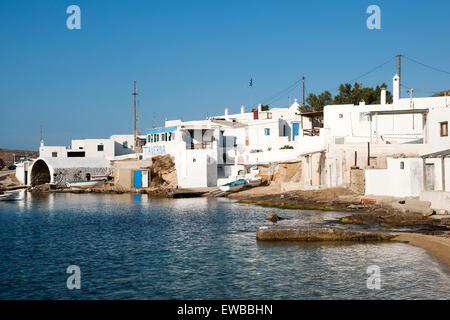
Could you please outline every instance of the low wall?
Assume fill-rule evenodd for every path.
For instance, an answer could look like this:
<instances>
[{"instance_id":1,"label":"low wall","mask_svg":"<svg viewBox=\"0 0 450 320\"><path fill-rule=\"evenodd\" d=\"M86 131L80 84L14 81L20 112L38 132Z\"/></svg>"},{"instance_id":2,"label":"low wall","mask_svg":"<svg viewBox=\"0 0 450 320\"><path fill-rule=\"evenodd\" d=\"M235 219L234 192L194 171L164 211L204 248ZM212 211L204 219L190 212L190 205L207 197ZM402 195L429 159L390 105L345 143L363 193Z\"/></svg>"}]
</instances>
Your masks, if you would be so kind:
<instances>
[{"instance_id":1,"label":"low wall","mask_svg":"<svg viewBox=\"0 0 450 320\"><path fill-rule=\"evenodd\" d=\"M434 191L423 191L420 197L421 200L426 201L430 201L431 203L431 208L435 210L445 210L450 213L450 192Z\"/></svg>"}]
</instances>

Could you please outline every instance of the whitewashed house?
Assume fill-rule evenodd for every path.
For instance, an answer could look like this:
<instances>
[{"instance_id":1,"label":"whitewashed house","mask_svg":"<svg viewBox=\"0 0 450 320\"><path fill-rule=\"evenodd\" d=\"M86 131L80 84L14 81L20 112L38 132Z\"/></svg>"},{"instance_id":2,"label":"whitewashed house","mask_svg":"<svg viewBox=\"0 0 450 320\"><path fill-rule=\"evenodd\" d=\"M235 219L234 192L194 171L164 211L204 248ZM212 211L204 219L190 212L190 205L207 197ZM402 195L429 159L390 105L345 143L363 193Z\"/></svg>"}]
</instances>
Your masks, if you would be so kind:
<instances>
[{"instance_id":1,"label":"whitewashed house","mask_svg":"<svg viewBox=\"0 0 450 320\"><path fill-rule=\"evenodd\" d=\"M16 176L21 183L25 185L36 185L46 183L58 186L65 186L67 182L88 180L92 175L108 175L112 174L110 161L128 155L134 155L133 145L134 135L113 135L108 139L93 139L71 140L71 147L59 146L47 146L41 141L39 152L39 158L32 162L28 162L17 167L16 172Z\"/></svg>"},{"instance_id":2,"label":"whitewashed house","mask_svg":"<svg viewBox=\"0 0 450 320\"><path fill-rule=\"evenodd\" d=\"M251 172L253 167L274 162L296 159L300 153L299 149L300 139L303 135L302 127L312 128L311 118L306 117L302 120L298 113L298 104L296 100L289 108L275 108L263 111L260 104L257 109L247 113L242 105L240 113L230 114L227 107L223 115L211 117L205 120L195 121L184 121L178 120L166 121L165 126L147 130L147 142L143 149L143 159L158 155L169 154L174 156L180 188L215 186L244 177Z\"/></svg>"},{"instance_id":3,"label":"whitewashed house","mask_svg":"<svg viewBox=\"0 0 450 320\"><path fill-rule=\"evenodd\" d=\"M399 80L397 74L393 79L393 104L387 104L385 98L385 91L382 91L381 104L366 105L362 102L358 105L329 105L324 108L324 133L327 138L327 147L325 171L326 178L324 187L347 186L351 184L351 167L358 167L366 170L366 192L374 192L377 188L372 183L377 184L372 168L384 169L388 168L388 158L416 158L432 149L433 142L429 137L432 131L430 126L440 109L447 109L450 101L445 97L413 98L400 99ZM406 168L416 167L406 159L402 161ZM419 190L415 189L408 194L417 194ZM389 192L385 187L383 193Z\"/></svg>"},{"instance_id":4,"label":"whitewashed house","mask_svg":"<svg viewBox=\"0 0 450 320\"><path fill-rule=\"evenodd\" d=\"M63 146L45 146L42 140L39 151L40 153L40 157L47 158L69 158L74 157L79 158L81 157L94 158L98 157L110 159L119 156L134 153L133 146L134 135L113 135L108 139L92 139L72 140L70 148Z\"/></svg>"}]
</instances>

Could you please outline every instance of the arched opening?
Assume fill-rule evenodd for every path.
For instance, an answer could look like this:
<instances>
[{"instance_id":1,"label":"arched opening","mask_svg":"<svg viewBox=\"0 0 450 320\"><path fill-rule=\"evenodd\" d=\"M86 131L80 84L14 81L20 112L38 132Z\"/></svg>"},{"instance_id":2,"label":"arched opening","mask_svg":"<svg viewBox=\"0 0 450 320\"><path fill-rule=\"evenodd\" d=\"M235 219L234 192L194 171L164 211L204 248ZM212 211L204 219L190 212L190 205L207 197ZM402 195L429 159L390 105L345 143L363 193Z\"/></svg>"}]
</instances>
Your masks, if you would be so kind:
<instances>
[{"instance_id":1,"label":"arched opening","mask_svg":"<svg viewBox=\"0 0 450 320\"><path fill-rule=\"evenodd\" d=\"M34 164L31 171L31 186L46 184L46 183L50 183L51 179L50 175L50 171L45 161L41 160L37 160Z\"/></svg>"}]
</instances>

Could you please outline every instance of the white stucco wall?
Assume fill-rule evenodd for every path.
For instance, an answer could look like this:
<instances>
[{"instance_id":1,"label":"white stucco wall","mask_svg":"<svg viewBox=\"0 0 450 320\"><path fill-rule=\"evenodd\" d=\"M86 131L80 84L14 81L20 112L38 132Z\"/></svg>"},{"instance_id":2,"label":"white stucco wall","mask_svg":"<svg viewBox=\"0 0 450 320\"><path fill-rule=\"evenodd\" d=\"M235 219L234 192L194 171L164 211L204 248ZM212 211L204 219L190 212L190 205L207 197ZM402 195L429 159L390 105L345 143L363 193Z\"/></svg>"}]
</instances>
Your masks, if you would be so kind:
<instances>
[{"instance_id":1,"label":"white stucco wall","mask_svg":"<svg viewBox=\"0 0 450 320\"><path fill-rule=\"evenodd\" d=\"M39 153L39 157L43 157L48 158L53 156L51 155L55 152L57 153L57 157L61 157L63 158L67 157L67 150L65 146L40 146Z\"/></svg>"},{"instance_id":2,"label":"white stucco wall","mask_svg":"<svg viewBox=\"0 0 450 320\"><path fill-rule=\"evenodd\" d=\"M365 169L366 187L366 195L380 195L400 197L415 197L420 196L423 183L422 158L387 158L387 169ZM404 169L401 169L400 163L404 162Z\"/></svg>"},{"instance_id":3,"label":"white stucco wall","mask_svg":"<svg viewBox=\"0 0 450 320\"><path fill-rule=\"evenodd\" d=\"M450 124L450 107L446 108L435 108L430 111L427 118L427 140L429 145L428 152L430 153L450 149L450 135L446 137L440 137L440 123L446 121Z\"/></svg>"},{"instance_id":4,"label":"white stucco wall","mask_svg":"<svg viewBox=\"0 0 450 320\"><path fill-rule=\"evenodd\" d=\"M420 199L424 201L430 201L431 203L431 207L432 209L440 211L440 210L444 210L450 213L450 192L428 191L424 191L421 196Z\"/></svg>"},{"instance_id":5,"label":"white stucco wall","mask_svg":"<svg viewBox=\"0 0 450 320\"><path fill-rule=\"evenodd\" d=\"M334 143L334 138L344 138L345 143L370 141L371 130L369 118L363 114L366 112L375 111L410 109L407 107L396 104L394 105L332 105L324 107L324 128L329 129L330 133L331 143ZM402 143L417 140L423 138L423 132L422 115L417 114L415 115L377 115L372 117L372 142L375 142L378 135L378 142L387 141L394 143Z\"/></svg>"}]
</instances>

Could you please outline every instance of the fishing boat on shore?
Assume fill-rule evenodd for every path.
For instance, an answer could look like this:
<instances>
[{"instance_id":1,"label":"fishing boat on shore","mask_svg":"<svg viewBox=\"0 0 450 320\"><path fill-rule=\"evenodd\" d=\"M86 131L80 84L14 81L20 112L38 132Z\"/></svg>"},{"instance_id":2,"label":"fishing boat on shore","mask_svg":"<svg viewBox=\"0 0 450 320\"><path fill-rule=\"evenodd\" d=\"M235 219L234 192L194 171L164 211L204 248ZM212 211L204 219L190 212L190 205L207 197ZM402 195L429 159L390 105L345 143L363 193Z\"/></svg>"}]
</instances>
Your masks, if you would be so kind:
<instances>
[{"instance_id":1,"label":"fishing boat on shore","mask_svg":"<svg viewBox=\"0 0 450 320\"><path fill-rule=\"evenodd\" d=\"M18 201L23 199L23 191L6 191L5 193L1 194L0 195L0 201Z\"/></svg>"},{"instance_id":2,"label":"fishing boat on shore","mask_svg":"<svg viewBox=\"0 0 450 320\"><path fill-rule=\"evenodd\" d=\"M67 183L67 187L72 188L78 188L82 189L87 188L91 188L99 185L103 183L105 181L103 180L92 180L88 181L79 181L69 182Z\"/></svg>"},{"instance_id":3,"label":"fishing boat on shore","mask_svg":"<svg viewBox=\"0 0 450 320\"><path fill-rule=\"evenodd\" d=\"M241 188L247 183L245 179L240 179L233 181L218 187L220 190L225 192L228 191L234 191Z\"/></svg>"}]
</instances>

